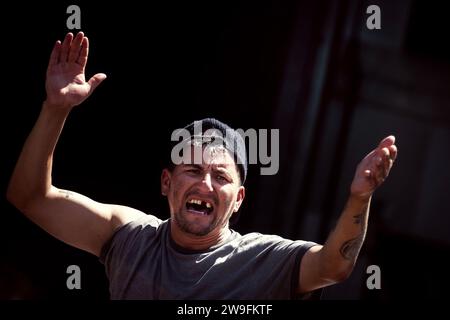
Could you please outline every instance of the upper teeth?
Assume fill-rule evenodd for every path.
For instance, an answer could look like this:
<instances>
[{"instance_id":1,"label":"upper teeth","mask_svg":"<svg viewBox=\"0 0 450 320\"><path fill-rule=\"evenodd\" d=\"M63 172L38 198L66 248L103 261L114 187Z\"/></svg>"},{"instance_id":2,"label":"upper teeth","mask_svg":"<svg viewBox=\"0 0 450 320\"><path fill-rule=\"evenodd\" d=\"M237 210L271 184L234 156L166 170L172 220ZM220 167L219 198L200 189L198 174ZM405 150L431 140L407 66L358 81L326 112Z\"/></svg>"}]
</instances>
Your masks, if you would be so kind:
<instances>
[{"instance_id":1,"label":"upper teeth","mask_svg":"<svg viewBox=\"0 0 450 320\"><path fill-rule=\"evenodd\" d=\"M202 204L202 200L196 199L192 199L188 201L188 203L192 203L195 204L200 205ZM209 202L205 201L204 201L207 208L211 208L212 206Z\"/></svg>"}]
</instances>

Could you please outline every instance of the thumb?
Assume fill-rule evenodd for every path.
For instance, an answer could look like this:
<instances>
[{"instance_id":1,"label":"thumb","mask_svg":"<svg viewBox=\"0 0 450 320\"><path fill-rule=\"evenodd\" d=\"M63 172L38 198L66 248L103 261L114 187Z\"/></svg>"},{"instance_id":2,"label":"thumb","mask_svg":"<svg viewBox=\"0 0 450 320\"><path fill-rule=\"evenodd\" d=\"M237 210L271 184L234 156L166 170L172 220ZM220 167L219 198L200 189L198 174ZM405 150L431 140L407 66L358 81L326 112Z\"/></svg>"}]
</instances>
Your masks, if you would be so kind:
<instances>
[{"instance_id":1,"label":"thumb","mask_svg":"<svg viewBox=\"0 0 450 320\"><path fill-rule=\"evenodd\" d=\"M88 83L90 86L90 93L92 93L99 84L107 77L106 74L101 73L97 73L99 74L96 74L89 79Z\"/></svg>"}]
</instances>

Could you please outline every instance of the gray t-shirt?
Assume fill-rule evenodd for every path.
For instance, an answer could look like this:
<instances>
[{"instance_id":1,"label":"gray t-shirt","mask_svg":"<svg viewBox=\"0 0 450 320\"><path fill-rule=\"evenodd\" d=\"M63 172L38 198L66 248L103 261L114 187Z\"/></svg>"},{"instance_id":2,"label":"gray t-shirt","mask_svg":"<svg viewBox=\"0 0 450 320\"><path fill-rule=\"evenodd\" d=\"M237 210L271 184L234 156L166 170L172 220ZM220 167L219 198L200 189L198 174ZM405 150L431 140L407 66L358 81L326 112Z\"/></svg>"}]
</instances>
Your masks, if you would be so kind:
<instances>
[{"instance_id":1,"label":"gray t-shirt","mask_svg":"<svg viewBox=\"0 0 450 320\"><path fill-rule=\"evenodd\" d=\"M296 299L295 291L298 285L300 261L306 251L316 243L311 242L287 240L275 235L265 235L258 233L251 233L243 235L233 231L225 243L200 252L183 249L174 242L170 235L170 220L163 221L151 215L146 215L119 228L109 242L105 244L101 252L100 261L105 264L106 274L109 279L111 299L257 299Z\"/></svg>"}]
</instances>

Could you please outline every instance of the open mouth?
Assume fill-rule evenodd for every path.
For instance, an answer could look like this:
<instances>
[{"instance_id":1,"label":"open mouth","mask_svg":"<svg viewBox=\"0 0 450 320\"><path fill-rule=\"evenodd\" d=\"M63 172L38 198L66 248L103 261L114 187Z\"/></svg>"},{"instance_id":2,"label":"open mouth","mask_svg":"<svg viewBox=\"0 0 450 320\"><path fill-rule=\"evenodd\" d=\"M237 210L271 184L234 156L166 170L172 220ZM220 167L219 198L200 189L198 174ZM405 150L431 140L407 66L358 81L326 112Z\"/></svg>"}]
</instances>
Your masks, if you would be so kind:
<instances>
[{"instance_id":1,"label":"open mouth","mask_svg":"<svg viewBox=\"0 0 450 320\"><path fill-rule=\"evenodd\" d=\"M186 202L186 209L191 212L194 213L204 215L209 215L213 211L214 207L212 203L208 201L192 198Z\"/></svg>"}]
</instances>

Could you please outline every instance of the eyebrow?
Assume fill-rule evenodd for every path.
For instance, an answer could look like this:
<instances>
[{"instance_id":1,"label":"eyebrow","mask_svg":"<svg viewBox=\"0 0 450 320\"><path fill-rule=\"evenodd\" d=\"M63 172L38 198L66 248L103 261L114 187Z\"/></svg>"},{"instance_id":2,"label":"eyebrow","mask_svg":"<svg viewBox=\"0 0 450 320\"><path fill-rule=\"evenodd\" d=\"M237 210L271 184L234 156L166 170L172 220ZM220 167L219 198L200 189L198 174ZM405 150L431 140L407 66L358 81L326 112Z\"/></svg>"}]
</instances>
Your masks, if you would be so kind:
<instances>
[{"instance_id":1,"label":"eyebrow","mask_svg":"<svg viewBox=\"0 0 450 320\"><path fill-rule=\"evenodd\" d=\"M221 165L217 165L219 166L213 166L213 171L216 172L223 173L229 175L231 178L231 173L227 170L227 166ZM184 164L185 167L189 167L194 168L200 170L204 170L204 168L202 165L196 164Z\"/></svg>"},{"instance_id":2,"label":"eyebrow","mask_svg":"<svg viewBox=\"0 0 450 320\"><path fill-rule=\"evenodd\" d=\"M202 166L198 164L181 164L185 167L189 167L194 168L199 170L203 170L203 166Z\"/></svg>"}]
</instances>

